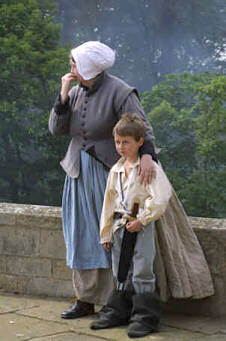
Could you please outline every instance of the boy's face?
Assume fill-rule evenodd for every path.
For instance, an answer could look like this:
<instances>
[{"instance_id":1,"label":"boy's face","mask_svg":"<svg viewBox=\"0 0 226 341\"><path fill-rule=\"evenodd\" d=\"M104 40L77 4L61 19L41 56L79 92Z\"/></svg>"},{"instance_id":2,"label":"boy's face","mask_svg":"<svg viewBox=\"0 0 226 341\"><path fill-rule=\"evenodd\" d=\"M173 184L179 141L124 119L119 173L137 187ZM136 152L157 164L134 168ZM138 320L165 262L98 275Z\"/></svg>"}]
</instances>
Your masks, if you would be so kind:
<instances>
[{"instance_id":1,"label":"boy's face","mask_svg":"<svg viewBox=\"0 0 226 341\"><path fill-rule=\"evenodd\" d=\"M138 141L137 142L133 136L120 136L116 134L115 135L114 137L115 141L116 150L120 155L121 156L130 159L135 159L133 158L137 157L139 148L140 148L143 143L144 139L142 138Z\"/></svg>"}]
</instances>

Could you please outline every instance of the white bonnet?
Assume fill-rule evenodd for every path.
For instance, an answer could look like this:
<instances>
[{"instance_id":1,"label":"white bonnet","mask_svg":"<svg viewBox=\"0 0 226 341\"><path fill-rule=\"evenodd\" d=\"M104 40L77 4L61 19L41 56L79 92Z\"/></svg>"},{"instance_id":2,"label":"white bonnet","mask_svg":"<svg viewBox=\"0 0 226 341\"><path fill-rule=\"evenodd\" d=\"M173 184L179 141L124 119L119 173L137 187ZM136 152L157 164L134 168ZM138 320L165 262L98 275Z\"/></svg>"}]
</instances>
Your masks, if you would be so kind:
<instances>
[{"instance_id":1,"label":"white bonnet","mask_svg":"<svg viewBox=\"0 0 226 341\"><path fill-rule=\"evenodd\" d=\"M76 63L76 67L78 72L84 80L88 80L93 78L104 70L111 67L114 63L115 59L115 52L111 48L104 44L98 41L89 41L71 50L71 54L73 58Z\"/></svg>"}]
</instances>

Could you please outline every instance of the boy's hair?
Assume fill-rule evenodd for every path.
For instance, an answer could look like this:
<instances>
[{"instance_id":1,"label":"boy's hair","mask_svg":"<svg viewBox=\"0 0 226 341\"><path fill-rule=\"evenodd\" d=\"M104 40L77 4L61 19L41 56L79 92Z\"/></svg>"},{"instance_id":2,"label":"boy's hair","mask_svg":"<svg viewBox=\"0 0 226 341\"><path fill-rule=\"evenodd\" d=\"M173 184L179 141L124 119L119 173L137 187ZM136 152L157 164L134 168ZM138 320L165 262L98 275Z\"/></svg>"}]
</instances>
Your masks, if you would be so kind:
<instances>
[{"instance_id":1,"label":"boy's hair","mask_svg":"<svg viewBox=\"0 0 226 341\"><path fill-rule=\"evenodd\" d=\"M113 130L113 135L118 134L116 135L123 136L132 136L137 141L139 141L141 137L144 137L145 135L146 130L146 126L144 122L140 117L138 114L126 113L121 118L115 126Z\"/></svg>"}]
</instances>

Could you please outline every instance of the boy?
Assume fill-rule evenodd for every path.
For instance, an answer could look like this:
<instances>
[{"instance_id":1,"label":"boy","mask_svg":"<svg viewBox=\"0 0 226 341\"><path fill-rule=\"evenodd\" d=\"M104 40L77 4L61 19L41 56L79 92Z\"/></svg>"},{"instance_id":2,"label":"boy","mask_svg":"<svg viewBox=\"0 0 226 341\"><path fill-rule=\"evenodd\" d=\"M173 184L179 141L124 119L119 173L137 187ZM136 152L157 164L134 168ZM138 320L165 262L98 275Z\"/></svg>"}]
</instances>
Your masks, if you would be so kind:
<instances>
[{"instance_id":1,"label":"boy","mask_svg":"<svg viewBox=\"0 0 226 341\"><path fill-rule=\"evenodd\" d=\"M128 324L128 337L141 337L157 330L160 318L160 302L158 296L155 292L155 276L153 270L153 265L155 254L154 231L154 222L164 213L171 195L171 185L161 168L155 163L156 176L148 186L139 183L137 179L140 162L139 149L143 144L146 127L142 119L137 114L124 114L113 130L116 149L122 158L110 169L105 195L100 223L100 241L104 248L112 251L112 269L114 278L116 282L116 288L109 299L107 304L99 314L99 319L91 324L91 329L99 329Z\"/></svg>"}]
</instances>

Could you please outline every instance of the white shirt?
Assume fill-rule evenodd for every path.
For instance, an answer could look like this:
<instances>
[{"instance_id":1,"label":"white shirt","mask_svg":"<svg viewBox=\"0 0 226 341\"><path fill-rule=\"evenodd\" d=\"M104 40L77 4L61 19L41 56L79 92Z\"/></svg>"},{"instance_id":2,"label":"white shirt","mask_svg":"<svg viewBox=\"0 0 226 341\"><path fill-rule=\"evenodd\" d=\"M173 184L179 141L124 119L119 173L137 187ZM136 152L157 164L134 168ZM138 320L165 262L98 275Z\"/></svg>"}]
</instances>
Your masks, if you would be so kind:
<instances>
[{"instance_id":1,"label":"white shirt","mask_svg":"<svg viewBox=\"0 0 226 341\"><path fill-rule=\"evenodd\" d=\"M129 184L128 194L126 201L126 205L127 211L131 212L135 202L139 202L139 211L136 217L142 224L144 226L153 221L157 220L165 211L172 193L172 187L163 170L157 163L154 163L156 170L156 177L146 186L140 184L137 172L140 165L140 158L134 163L127 177L125 173L124 160L122 157L111 169L108 177L100 222L100 231L101 243L112 241L112 234L121 226L126 223L126 220L132 220L125 211L121 203L120 188L120 184L118 180L118 173L121 173L121 181L124 195L126 192ZM123 217L114 222L113 219L114 212L118 212L123 213Z\"/></svg>"}]
</instances>

